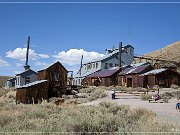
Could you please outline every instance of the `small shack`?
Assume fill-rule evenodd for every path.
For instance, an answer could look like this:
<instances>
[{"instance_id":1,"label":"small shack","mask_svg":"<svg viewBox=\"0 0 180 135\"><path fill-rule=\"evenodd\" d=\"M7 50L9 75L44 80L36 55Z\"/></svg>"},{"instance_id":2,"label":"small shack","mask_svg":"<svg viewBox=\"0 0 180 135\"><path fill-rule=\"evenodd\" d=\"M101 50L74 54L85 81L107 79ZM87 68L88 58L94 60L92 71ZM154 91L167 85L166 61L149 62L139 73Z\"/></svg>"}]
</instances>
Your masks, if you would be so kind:
<instances>
[{"instance_id":1,"label":"small shack","mask_svg":"<svg viewBox=\"0 0 180 135\"><path fill-rule=\"evenodd\" d=\"M91 74L91 75L88 76L82 81L83 85L88 86L104 86L108 87L109 86L113 86L117 85L117 75L120 71L120 68L118 67L113 67L115 68L101 70Z\"/></svg>"},{"instance_id":2,"label":"small shack","mask_svg":"<svg viewBox=\"0 0 180 135\"><path fill-rule=\"evenodd\" d=\"M13 78L11 78L7 80L6 79L5 85L5 89L14 88L15 86L15 82L16 80L14 76Z\"/></svg>"},{"instance_id":3,"label":"small shack","mask_svg":"<svg viewBox=\"0 0 180 135\"><path fill-rule=\"evenodd\" d=\"M22 87L17 88L16 95L16 103L32 104L35 103L41 102L43 100L48 100L48 92L49 88L48 81L46 80L39 80L41 81L36 81L32 83L30 83L26 85L20 86Z\"/></svg>"},{"instance_id":4,"label":"small shack","mask_svg":"<svg viewBox=\"0 0 180 135\"><path fill-rule=\"evenodd\" d=\"M141 75L141 74L146 72L152 70L153 68L150 63L146 62L148 63L143 63L131 65L130 67L125 67L118 75L118 83L120 86L131 87L135 88L138 87L142 87L144 86L143 77L139 75Z\"/></svg>"},{"instance_id":5,"label":"small shack","mask_svg":"<svg viewBox=\"0 0 180 135\"><path fill-rule=\"evenodd\" d=\"M43 99L45 99L47 100L52 97L62 97L62 95L66 93L67 85L67 71L63 65L58 61L47 68L42 70L38 71L38 81L33 82L19 87L17 88L16 97L16 102L19 102L27 104L32 103L37 103Z\"/></svg>"},{"instance_id":6,"label":"small shack","mask_svg":"<svg viewBox=\"0 0 180 135\"><path fill-rule=\"evenodd\" d=\"M180 73L178 71L170 69L164 68L160 68L162 69L155 69L150 71L143 74L141 75L143 76L145 81L144 82L146 86L148 85L149 87L153 87L155 85L159 85L161 87L165 87L167 88L174 84L176 85L180 85Z\"/></svg>"},{"instance_id":7,"label":"small shack","mask_svg":"<svg viewBox=\"0 0 180 135\"><path fill-rule=\"evenodd\" d=\"M38 71L38 80L48 80L49 84L49 97L60 97L66 92L67 86L67 74L68 72L64 66L58 61L59 62L57 62L45 69Z\"/></svg>"}]
</instances>

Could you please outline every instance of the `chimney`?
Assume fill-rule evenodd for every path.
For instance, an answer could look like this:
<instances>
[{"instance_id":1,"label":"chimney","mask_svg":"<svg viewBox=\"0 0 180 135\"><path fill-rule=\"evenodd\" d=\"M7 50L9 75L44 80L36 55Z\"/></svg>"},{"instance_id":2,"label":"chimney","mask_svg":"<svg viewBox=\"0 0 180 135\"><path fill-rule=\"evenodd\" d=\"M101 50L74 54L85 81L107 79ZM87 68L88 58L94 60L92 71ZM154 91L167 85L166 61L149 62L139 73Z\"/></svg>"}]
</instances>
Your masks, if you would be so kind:
<instances>
[{"instance_id":1,"label":"chimney","mask_svg":"<svg viewBox=\"0 0 180 135\"><path fill-rule=\"evenodd\" d=\"M122 42L120 42L119 45L119 67L122 67L121 63L121 59L122 47Z\"/></svg>"},{"instance_id":2,"label":"chimney","mask_svg":"<svg viewBox=\"0 0 180 135\"><path fill-rule=\"evenodd\" d=\"M80 68L80 75L81 77L81 73L82 65L83 55L82 55Z\"/></svg>"},{"instance_id":3,"label":"chimney","mask_svg":"<svg viewBox=\"0 0 180 135\"><path fill-rule=\"evenodd\" d=\"M30 66L28 64L28 60L29 52L30 40L30 36L28 36L27 45L26 59L25 66L24 67L25 71L29 70L30 68Z\"/></svg>"}]
</instances>

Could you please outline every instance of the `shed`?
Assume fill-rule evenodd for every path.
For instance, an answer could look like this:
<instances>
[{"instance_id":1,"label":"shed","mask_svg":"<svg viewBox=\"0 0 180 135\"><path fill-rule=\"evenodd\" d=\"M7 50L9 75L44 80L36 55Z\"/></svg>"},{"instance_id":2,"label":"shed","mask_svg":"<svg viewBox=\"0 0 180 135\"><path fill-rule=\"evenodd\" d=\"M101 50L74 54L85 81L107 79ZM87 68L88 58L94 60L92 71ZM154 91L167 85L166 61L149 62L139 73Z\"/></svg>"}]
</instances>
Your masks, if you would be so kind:
<instances>
[{"instance_id":1,"label":"shed","mask_svg":"<svg viewBox=\"0 0 180 135\"><path fill-rule=\"evenodd\" d=\"M13 78L11 78L7 80L6 79L5 85L5 89L14 88L15 86L15 82L16 80L14 76Z\"/></svg>"},{"instance_id":2,"label":"shed","mask_svg":"<svg viewBox=\"0 0 180 135\"><path fill-rule=\"evenodd\" d=\"M132 65L130 66L132 67L124 68L118 75L118 84L121 86L132 87L136 88L137 87L144 87L144 82L142 81L144 81L142 76L140 76L141 74L146 72L152 70L153 68L150 63L140 63L142 64Z\"/></svg>"},{"instance_id":3,"label":"shed","mask_svg":"<svg viewBox=\"0 0 180 135\"><path fill-rule=\"evenodd\" d=\"M162 69L155 69L150 71L143 74L142 73L142 77L143 75L146 81L145 82L146 84L144 85L147 85L151 87L153 87L155 85L159 85L161 87L169 87L174 84L176 85L180 85L180 73L178 71L170 69L164 68L160 68Z\"/></svg>"},{"instance_id":4,"label":"shed","mask_svg":"<svg viewBox=\"0 0 180 135\"><path fill-rule=\"evenodd\" d=\"M16 96L16 103L22 103L27 104L38 103L40 101L44 100L48 100L48 91L49 87L48 82L47 80L39 80L41 81L36 81L32 83L27 84L19 87L18 89L17 87Z\"/></svg>"},{"instance_id":5,"label":"shed","mask_svg":"<svg viewBox=\"0 0 180 135\"><path fill-rule=\"evenodd\" d=\"M38 71L38 80L48 80L49 84L49 97L60 97L66 92L67 84L67 74L68 72L64 66L63 66L59 61L49 66L48 68Z\"/></svg>"},{"instance_id":6,"label":"shed","mask_svg":"<svg viewBox=\"0 0 180 135\"><path fill-rule=\"evenodd\" d=\"M120 72L120 68L118 67L113 67L115 68L101 70L94 73L86 77L83 81L83 85L96 86L106 86L106 87L110 86L117 85L117 74Z\"/></svg>"}]
</instances>

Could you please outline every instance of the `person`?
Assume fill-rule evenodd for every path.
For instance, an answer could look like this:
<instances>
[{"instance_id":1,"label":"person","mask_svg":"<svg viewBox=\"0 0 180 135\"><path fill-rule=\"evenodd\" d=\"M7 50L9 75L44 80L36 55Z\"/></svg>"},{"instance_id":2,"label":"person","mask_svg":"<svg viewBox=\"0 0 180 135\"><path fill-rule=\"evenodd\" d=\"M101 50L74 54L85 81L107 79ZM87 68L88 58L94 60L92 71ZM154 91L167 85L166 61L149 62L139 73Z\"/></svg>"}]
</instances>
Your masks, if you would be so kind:
<instances>
[{"instance_id":1,"label":"person","mask_svg":"<svg viewBox=\"0 0 180 135\"><path fill-rule=\"evenodd\" d=\"M155 101L160 100L160 95L158 93L156 97L155 96Z\"/></svg>"},{"instance_id":2,"label":"person","mask_svg":"<svg viewBox=\"0 0 180 135\"><path fill-rule=\"evenodd\" d=\"M115 99L115 91L112 89L111 93L112 99Z\"/></svg>"},{"instance_id":3,"label":"person","mask_svg":"<svg viewBox=\"0 0 180 135\"><path fill-rule=\"evenodd\" d=\"M180 103L177 103L176 105L176 109L180 109Z\"/></svg>"}]
</instances>

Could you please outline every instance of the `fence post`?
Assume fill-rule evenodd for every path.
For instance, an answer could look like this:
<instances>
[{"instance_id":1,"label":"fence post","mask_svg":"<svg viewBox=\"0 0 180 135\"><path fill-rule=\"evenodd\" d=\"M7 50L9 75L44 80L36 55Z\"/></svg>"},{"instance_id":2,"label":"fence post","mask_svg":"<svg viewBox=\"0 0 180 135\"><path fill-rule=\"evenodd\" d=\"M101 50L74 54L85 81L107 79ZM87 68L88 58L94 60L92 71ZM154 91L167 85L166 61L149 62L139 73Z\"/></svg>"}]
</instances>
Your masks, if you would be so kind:
<instances>
[{"instance_id":1,"label":"fence post","mask_svg":"<svg viewBox=\"0 0 180 135\"><path fill-rule=\"evenodd\" d=\"M179 100L180 99L180 95L178 90L177 92L177 100Z\"/></svg>"}]
</instances>

